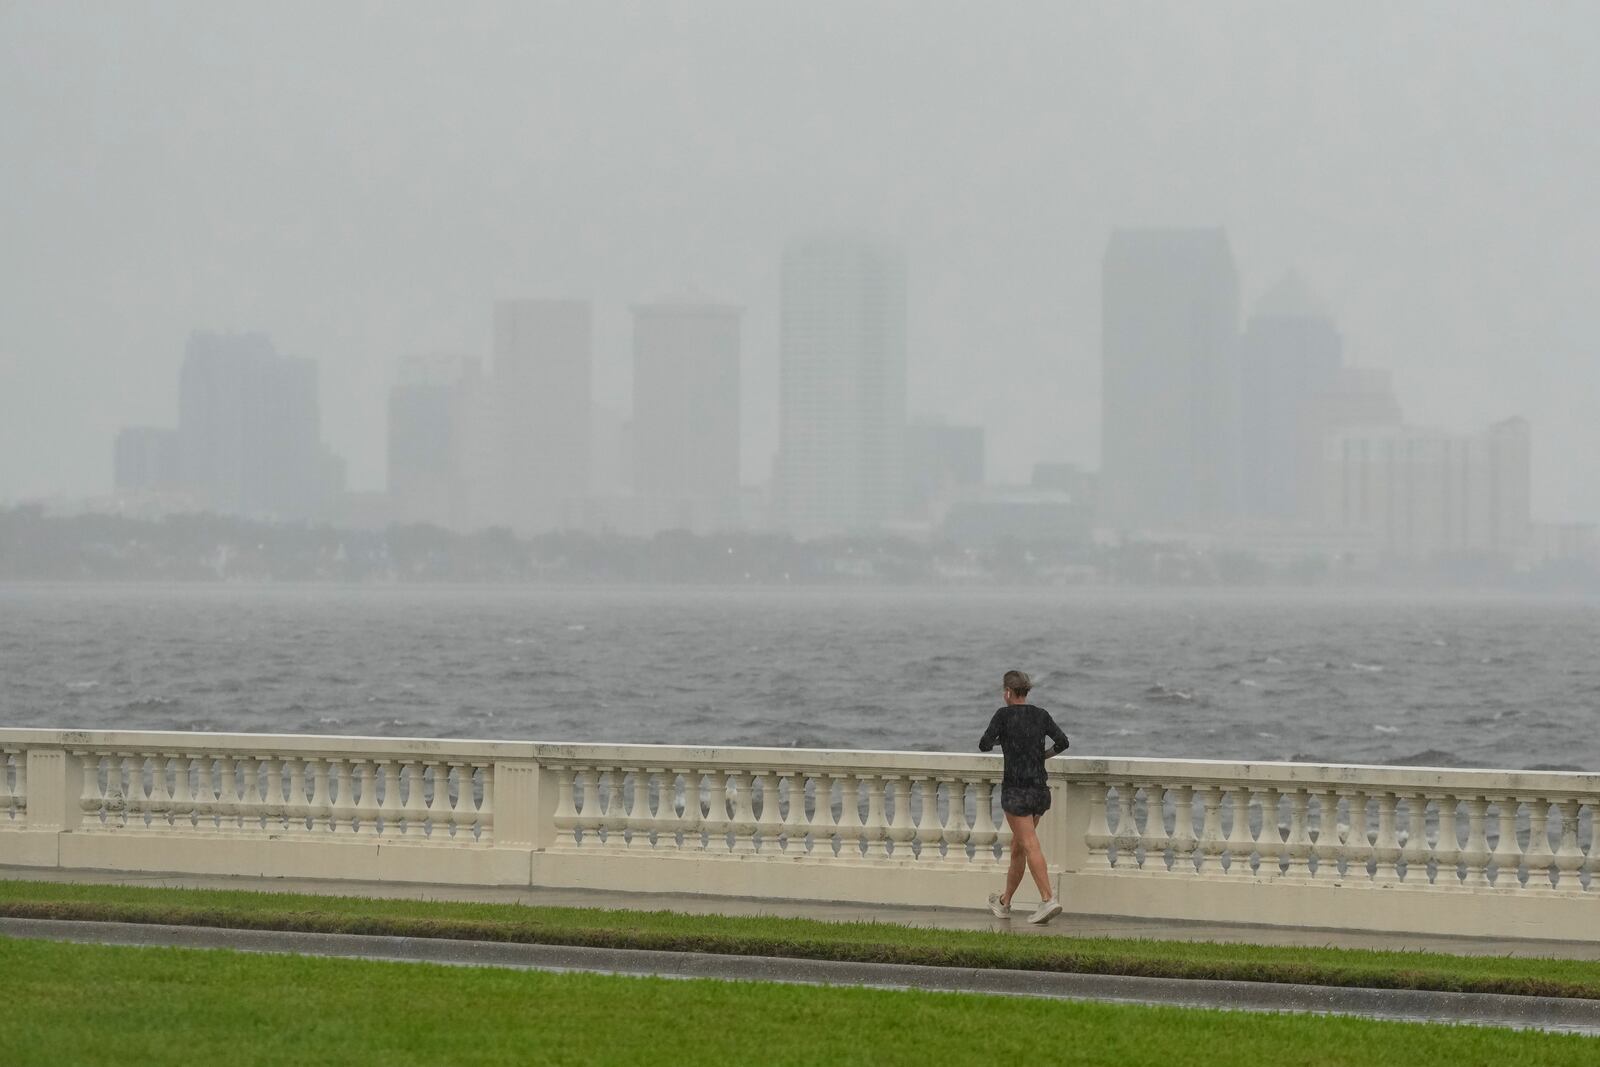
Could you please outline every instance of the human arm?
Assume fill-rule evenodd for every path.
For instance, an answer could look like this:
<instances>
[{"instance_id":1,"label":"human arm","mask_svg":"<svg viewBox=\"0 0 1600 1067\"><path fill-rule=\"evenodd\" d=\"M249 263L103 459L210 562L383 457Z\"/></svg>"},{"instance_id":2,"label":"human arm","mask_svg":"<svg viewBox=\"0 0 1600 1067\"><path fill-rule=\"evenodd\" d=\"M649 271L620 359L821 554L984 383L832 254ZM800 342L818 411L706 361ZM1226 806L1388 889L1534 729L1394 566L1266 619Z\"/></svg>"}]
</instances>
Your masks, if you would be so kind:
<instances>
[{"instance_id":1,"label":"human arm","mask_svg":"<svg viewBox=\"0 0 1600 1067\"><path fill-rule=\"evenodd\" d=\"M1001 720L1004 709L995 711L990 723L977 744L980 750L985 752L992 751L1000 738Z\"/></svg>"},{"instance_id":2,"label":"human arm","mask_svg":"<svg viewBox=\"0 0 1600 1067\"><path fill-rule=\"evenodd\" d=\"M1062 729L1046 711L1044 725L1046 734L1050 737L1054 744L1054 748L1045 754L1047 759L1055 756L1068 749L1069 745L1068 737Z\"/></svg>"}]
</instances>

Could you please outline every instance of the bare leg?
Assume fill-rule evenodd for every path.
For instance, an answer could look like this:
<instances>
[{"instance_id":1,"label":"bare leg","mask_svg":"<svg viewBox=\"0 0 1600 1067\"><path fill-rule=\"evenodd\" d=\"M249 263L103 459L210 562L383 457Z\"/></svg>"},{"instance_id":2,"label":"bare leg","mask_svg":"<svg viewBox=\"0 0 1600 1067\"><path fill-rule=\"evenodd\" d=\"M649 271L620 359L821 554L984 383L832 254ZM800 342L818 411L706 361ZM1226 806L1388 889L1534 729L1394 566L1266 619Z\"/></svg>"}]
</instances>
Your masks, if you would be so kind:
<instances>
[{"instance_id":1,"label":"bare leg","mask_svg":"<svg viewBox=\"0 0 1600 1067\"><path fill-rule=\"evenodd\" d=\"M1041 896L1041 900L1051 900L1053 893L1046 863L1036 832L1039 816L1017 816L1006 812L1006 818L1012 833L1012 857L1008 872L1007 889L1004 901L1008 904L1016 888L1020 883L1023 864L1030 871Z\"/></svg>"},{"instance_id":2,"label":"bare leg","mask_svg":"<svg viewBox=\"0 0 1600 1067\"><path fill-rule=\"evenodd\" d=\"M1009 865L1004 892L1001 899L1002 903L1009 906L1016 890L1019 886L1026 868L1026 856L1018 847L1014 836L1010 852ZM1012 817L1007 815L1008 821Z\"/></svg>"}]
</instances>

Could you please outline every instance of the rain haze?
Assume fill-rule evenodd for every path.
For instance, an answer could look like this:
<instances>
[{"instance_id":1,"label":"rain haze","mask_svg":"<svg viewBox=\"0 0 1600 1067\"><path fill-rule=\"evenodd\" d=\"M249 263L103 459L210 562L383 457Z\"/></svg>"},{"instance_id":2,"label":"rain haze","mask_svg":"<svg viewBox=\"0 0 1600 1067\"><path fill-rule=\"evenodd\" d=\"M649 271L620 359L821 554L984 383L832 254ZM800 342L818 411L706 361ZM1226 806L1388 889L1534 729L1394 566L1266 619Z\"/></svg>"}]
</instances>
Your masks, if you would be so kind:
<instances>
[{"instance_id":1,"label":"rain haze","mask_svg":"<svg viewBox=\"0 0 1600 1067\"><path fill-rule=\"evenodd\" d=\"M1600 764L1591 731L1600 630L1600 365L1596 314L1600 7L1579 4L281 3L0 3L0 716L54 725L969 749L1002 670L1023 665L1098 751L1522 767Z\"/></svg>"},{"instance_id":2,"label":"rain haze","mask_svg":"<svg viewBox=\"0 0 1600 1067\"><path fill-rule=\"evenodd\" d=\"M1298 271L1339 326L1349 364L1391 369L1407 421L1464 432L1518 414L1533 426L1532 514L1545 520L1600 520L1596 263L1600 145L1592 115L1600 95L1600 12L1579 4L765 4L97 4L8 2L0 7L0 500L103 494L111 488L111 441L120 425L174 425L185 340L194 329L264 331L282 352L318 362L324 435L358 491L384 488L386 397L402 355L435 351L490 356L494 299L567 296L592 301L594 401L622 413L631 404L630 304L693 290L743 307L741 478L765 483L778 447L779 255L788 240L812 230L863 229L903 242L907 266L908 411L984 427L991 480L1023 483L1036 461L1100 462L1100 265L1116 226L1225 227L1239 274L1241 327L1256 300L1288 269Z\"/></svg>"}]
</instances>

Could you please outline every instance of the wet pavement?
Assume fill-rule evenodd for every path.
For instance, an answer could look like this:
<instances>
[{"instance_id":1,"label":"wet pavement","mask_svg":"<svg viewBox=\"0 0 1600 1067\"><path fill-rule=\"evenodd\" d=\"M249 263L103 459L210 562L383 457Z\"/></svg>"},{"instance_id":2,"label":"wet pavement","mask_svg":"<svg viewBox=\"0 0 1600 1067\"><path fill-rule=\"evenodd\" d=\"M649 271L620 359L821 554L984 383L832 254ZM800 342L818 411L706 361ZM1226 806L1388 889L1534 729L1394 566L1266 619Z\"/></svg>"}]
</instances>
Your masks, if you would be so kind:
<instances>
[{"instance_id":1,"label":"wet pavement","mask_svg":"<svg viewBox=\"0 0 1600 1067\"><path fill-rule=\"evenodd\" d=\"M0 918L0 936L141 947L165 946L567 972L923 990L1225 1010L1346 1015L1382 1020L1444 1023L1568 1032L1600 1037L1600 1001L1464 993L1336 988L1287 984L1171 979L824 961L419 938L217 929L196 927Z\"/></svg>"}]
</instances>

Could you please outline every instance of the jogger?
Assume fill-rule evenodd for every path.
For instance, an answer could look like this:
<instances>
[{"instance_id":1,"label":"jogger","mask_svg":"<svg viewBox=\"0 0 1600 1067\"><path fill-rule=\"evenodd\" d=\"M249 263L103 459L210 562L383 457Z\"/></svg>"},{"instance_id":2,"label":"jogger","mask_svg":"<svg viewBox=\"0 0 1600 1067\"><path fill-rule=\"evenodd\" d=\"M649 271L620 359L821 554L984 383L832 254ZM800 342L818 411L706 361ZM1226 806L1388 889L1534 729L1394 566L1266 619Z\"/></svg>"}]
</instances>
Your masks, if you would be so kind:
<instances>
[{"instance_id":1,"label":"jogger","mask_svg":"<svg viewBox=\"0 0 1600 1067\"><path fill-rule=\"evenodd\" d=\"M996 712L978 744L981 751L990 751L999 743L1005 758L1000 802L1012 835L1011 855L1004 892L990 894L989 907L997 918L1010 918L1013 895L1021 883L1025 869L1032 874L1042 901L1027 921L1042 925L1063 910L1053 894L1046 861L1037 834L1037 824L1051 805L1044 762L1068 748L1068 738L1046 711L1026 702L1032 682L1023 671L1007 671L1002 682L1005 705ZM1055 743L1050 751L1043 749L1046 736Z\"/></svg>"}]
</instances>

